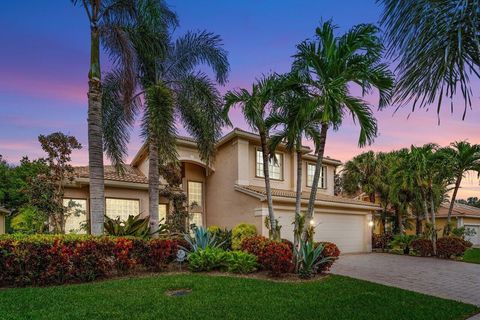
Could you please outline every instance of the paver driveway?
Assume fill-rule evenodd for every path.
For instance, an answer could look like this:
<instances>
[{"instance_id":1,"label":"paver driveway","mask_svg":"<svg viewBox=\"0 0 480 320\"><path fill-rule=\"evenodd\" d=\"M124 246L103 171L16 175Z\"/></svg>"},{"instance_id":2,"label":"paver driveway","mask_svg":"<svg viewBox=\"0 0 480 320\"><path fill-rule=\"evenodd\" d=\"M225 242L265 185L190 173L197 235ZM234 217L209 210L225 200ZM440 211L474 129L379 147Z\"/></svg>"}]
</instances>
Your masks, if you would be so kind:
<instances>
[{"instance_id":1,"label":"paver driveway","mask_svg":"<svg viewBox=\"0 0 480 320\"><path fill-rule=\"evenodd\" d=\"M342 256L334 265L331 271L333 273L396 287L440 297L464 302L480 306L480 265L432 258L426 258L377 253L369 254L355 254Z\"/></svg>"}]
</instances>

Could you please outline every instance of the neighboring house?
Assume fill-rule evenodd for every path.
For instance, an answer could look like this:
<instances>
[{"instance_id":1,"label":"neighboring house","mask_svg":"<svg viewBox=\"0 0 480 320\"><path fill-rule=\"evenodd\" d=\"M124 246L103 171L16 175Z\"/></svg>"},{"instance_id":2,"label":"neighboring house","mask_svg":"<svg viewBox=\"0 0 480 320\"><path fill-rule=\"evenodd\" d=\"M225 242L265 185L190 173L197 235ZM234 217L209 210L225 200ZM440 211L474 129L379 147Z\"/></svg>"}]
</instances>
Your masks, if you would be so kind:
<instances>
[{"instance_id":1,"label":"neighboring house","mask_svg":"<svg viewBox=\"0 0 480 320\"><path fill-rule=\"evenodd\" d=\"M0 207L0 234L4 234L6 230L5 221L5 216L11 213L10 212L5 208L1 206Z\"/></svg>"},{"instance_id":2,"label":"neighboring house","mask_svg":"<svg viewBox=\"0 0 480 320\"><path fill-rule=\"evenodd\" d=\"M205 226L217 225L231 229L240 223L254 224L260 234L267 236L269 232L263 224L268 212L262 166L259 136L236 128L218 141L214 165L207 169L205 163L200 159L195 142L189 138L181 137L177 138L177 149L181 165L183 181L182 186L187 195L189 204L196 203L195 209L190 209L190 223ZM342 252L366 252L371 250L371 230L369 226L373 214L379 207L368 202L334 196L334 178L336 167L342 165L340 161L325 157L315 208L316 241L330 241L336 243ZM105 166L105 181L106 215L112 217L119 216L123 219L139 213L148 215L148 148L143 146L130 164L125 166L126 174L119 176L111 166ZM274 209L280 225L282 238L293 240L293 228L297 164L295 154L286 151L282 145L276 153L277 161L270 164L270 172ZM85 221L88 214L88 167L77 167L78 178L65 191L65 201L74 200L87 214L82 217L73 216L68 219L66 230L78 230L80 221ZM308 201L316 157L310 153L312 149L304 147L303 167L302 206L305 211ZM167 199L160 198L160 215L164 217L170 208Z\"/></svg>"}]
</instances>

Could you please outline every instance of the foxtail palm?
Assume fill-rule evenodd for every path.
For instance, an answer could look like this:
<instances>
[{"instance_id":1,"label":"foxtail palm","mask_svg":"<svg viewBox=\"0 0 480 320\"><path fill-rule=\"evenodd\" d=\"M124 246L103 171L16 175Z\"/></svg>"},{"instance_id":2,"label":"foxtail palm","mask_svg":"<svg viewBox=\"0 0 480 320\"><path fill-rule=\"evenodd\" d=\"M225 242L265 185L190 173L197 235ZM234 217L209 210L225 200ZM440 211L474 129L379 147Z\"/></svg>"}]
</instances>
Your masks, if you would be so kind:
<instances>
[{"instance_id":1,"label":"foxtail palm","mask_svg":"<svg viewBox=\"0 0 480 320\"><path fill-rule=\"evenodd\" d=\"M276 132L270 139L270 149L273 153L281 143L285 143L287 150L296 153L297 176L296 179L296 189L294 239L294 247L297 248L300 240L298 236L302 231L298 232L301 213L302 179L302 170L303 168L302 157L304 153L302 141L304 137L318 144L319 136L319 127L321 123L321 114L316 105L309 98L291 92L287 92L276 99L277 108L275 112L269 116L266 122L268 128L274 128L281 127L280 131Z\"/></svg>"},{"instance_id":2,"label":"foxtail palm","mask_svg":"<svg viewBox=\"0 0 480 320\"><path fill-rule=\"evenodd\" d=\"M436 1L430 0L376 0L384 6L381 22L386 32L386 38L390 56L398 61L396 72L399 78L395 95L395 101L406 104L413 101L412 112L417 107L424 107L437 101L437 113L441 110L442 98L445 96L451 100L451 108L453 112L453 99L459 88L464 100L463 118L472 102L472 91L470 85L470 76L479 77L480 57L479 35L480 29L480 18L479 1L451 0Z\"/></svg>"},{"instance_id":3,"label":"foxtail palm","mask_svg":"<svg viewBox=\"0 0 480 320\"><path fill-rule=\"evenodd\" d=\"M138 66L139 84L131 110L143 110L142 125L142 136L149 148L149 212L152 230L158 229L159 177L159 164L177 163L176 141L177 123L183 125L188 133L197 141L200 157L206 164L207 170L213 159L215 144L221 133L221 128L225 123L222 112L222 101L214 82L204 73L196 69L204 63L212 68L218 83L225 84L229 69L226 51L222 47L221 39L217 35L207 32L190 32L174 41L167 41L166 50L159 49L152 53L151 48L153 44L151 39L162 39L162 30L158 30L158 24L144 23L139 31L134 34L134 43L140 54ZM108 111L104 120L107 128L111 133L106 144L107 151L115 164L121 165L126 154L126 144L128 140L128 128L133 124L131 114L123 112L120 106L118 97L122 95L115 84L120 80L113 72L108 82L112 89L109 93ZM174 20L165 21L166 26L173 25Z\"/></svg>"},{"instance_id":4,"label":"foxtail palm","mask_svg":"<svg viewBox=\"0 0 480 320\"><path fill-rule=\"evenodd\" d=\"M309 94L322 112L322 121L318 144L316 148L318 158L315 171L308 207L307 218L312 220L327 135L329 128L337 130L340 126L345 115L349 113L360 126L360 133L358 144L362 146L373 141L377 134L377 124L369 104L361 98L353 96L350 92L350 86L356 84L360 86L364 94L375 88L379 90L379 108L385 107L390 100L394 81L393 76L385 64L380 62L382 53L384 48L380 39L377 34L378 30L375 26L368 24L357 25L342 36L335 36L334 32L336 28L331 22L326 22L316 29L315 39L305 41L297 46L297 52L294 56L292 72L298 75Z\"/></svg>"},{"instance_id":5,"label":"foxtail palm","mask_svg":"<svg viewBox=\"0 0 480 320\"><path fill-rule=\"evenodd\" d=\"M133 26L135 18L139 13L136 9L134 0L98 0L94 1L82 0L71 0L74 5L80 4L84 9L88 17L90 28L90 67L88 75L88 143L89 159L90 229L92 234L98 235L103 233L103 219L105 211L104 204L104 178L103 155L102 114L102 91L100 57L101 43L113 62L115 67L121 75L121 85L124 99L123 103L129 100L135 86L134 68L136 55L131 44L130 39L127 35L127 30Z\"/></svg>"},{"instance_id":6,"label":"foxtail palm","mask_svg":"<svg viewBox=\"0 0 480 320\"><path fill-rule=\"evenodd\" d=\"M263 163L263 172L266 189L267 201L269 217L270 230L276 230L276 223L271 192L269 166L271 155L268 145L269 135L269 129L266 123L266 119L272 105L272 100L278 84L278 77L275 75L264 77L253 84L251 92L246 89L235 90L227 92L225 96L224 114L228 114L230 108L236 105L241 106L242 112L247 123L254 131L258 132L260 139ZM276 231L272 233L276 236Z\"/></svg>"},{"instance_id":7,"label":"foxtail palm","mask_svg":"<svg viewBox=\"0 0 480 320\"><path fill-rule=\"evenodd\" d=\"M451 196L449 208L447 217L446 234L449 234L450 228L451 216L457 195L459 189L463 178L468 171L475 171L480 174L480 145L474 144L473 145L466 141L453 142L450 147L442 150L447 160L446 161L448 171L453 174L455 183L452 196Z\"/></svg>"}]
</instances>

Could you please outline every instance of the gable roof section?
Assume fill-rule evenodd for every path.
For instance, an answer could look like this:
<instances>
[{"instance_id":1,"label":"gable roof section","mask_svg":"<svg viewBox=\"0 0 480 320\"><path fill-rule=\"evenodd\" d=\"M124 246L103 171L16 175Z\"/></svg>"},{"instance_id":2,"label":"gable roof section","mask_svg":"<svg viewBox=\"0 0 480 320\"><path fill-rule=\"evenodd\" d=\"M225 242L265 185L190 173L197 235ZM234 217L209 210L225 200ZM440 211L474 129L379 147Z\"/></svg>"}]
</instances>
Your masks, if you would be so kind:
<instances>
[{"instance_id":1,"label":"gable roof section","mask_svg":"<svg viewBox=\"0 0 480 320\"><path fill-rule=\"evenodd\" d=\"M0 207L0 215L6 215L10 214L10 211L5 208L1 206Z\"/></svg>"},{"instance_id":2,"label":"gable roof section","mask_svg":"<svg viewBox=\"0 0 480 320\"><path fill-rule=\"evenodd\" d=\"M129 165L124 165L124 172L123 174L116 171L115 167L110 165L106 165L108 166L104 166L104 179L106 180L124 182L148 184L148 179L140 170ZM79 178L89 178L89 166L83 166L81 167L74 167L75 173Z\"/></svg>"},{"instance_id":3,"label":"gable roof section","mask_svg":"<svg viewBox=\"0 0 480 320\"><path fill-rule=\"evenodd\" d=\"M326 195L322 193L318 192L316 196L316 201L339 204L354 205L366 207L372 210L381 209L378 205L365 201L358 200L336 196ZM235 185L236 190L256 197L262 200L266 197L266 191L265 187L262 187L250 185ZM287 199L295 199L296 195L295 191L280 189L272 189L272 197L282 198ZM310 196L310 192L303 192L301 196L302 200L308 200Z\"/></svg>"},{"instance_id":4,"label":"gable roof section","mask_svg":"<svg viewBox=\"0 0 480 320\"><path fill-rule=\"evenodd\" d=\"M456 216L460 217L465 216L472 217L476 217L480 218L480 208L458 203L455 203L453 208L452 215L452 216ZM437 217L447 217L450 203L442 203L441 207L443 210L437 214Z\"/></svg>"}]
</instances>

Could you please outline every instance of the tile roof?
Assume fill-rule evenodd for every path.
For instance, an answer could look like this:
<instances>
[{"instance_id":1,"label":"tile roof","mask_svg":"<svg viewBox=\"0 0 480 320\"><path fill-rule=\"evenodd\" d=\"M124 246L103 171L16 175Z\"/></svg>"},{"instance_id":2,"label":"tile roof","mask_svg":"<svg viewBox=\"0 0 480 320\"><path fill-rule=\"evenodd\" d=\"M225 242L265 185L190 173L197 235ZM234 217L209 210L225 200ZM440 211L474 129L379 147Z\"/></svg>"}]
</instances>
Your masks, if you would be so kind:
<instances>
[{"instance_id":1,"label":"tile roof","mask_svg":"<svg viewBox=\"0 0 480 320\"><path fill-rule=\"evenodd\" d=\"M124 169L125 169L123 173L118 173L114 166L108 165L104 167L104 174L105 180L109 180L116 181L136 183L148 184L148 178L139 170L129 165L124 165ZM75 172L79 178L89 178L89 166L83 166L81 167L74 167Z\"/></svg>"},{"instance_id":2,"label":"tile roof","mask_svg":"<svg viewBox=\"0 0 480 320\"><path fill-rule=\"evenodd\" d=\"M1 206L0 207L0 214L4 214L5 215L10 214L10 211L5 208Z\"/></svg>"},{"instance_id":3,"label":"tile roof","mask_svg":"<svg viewBox=\"0 0 480 320\"><path fill-rule=\"evenodd\" d=\"M326 195L320 192L317 192L316 199L320 201L333 202L337 203L354 204L359 205L370 206L375 209L378 205L365 201L353 199L337 196ZM294 191L282 189L276 189L272 188L272 196L276 197L295 198L297 193ZM237 187L239 188L265 196L266 195L266 191L265 187L262 187L250 185L238 185ZM307 192L302 192L302 199L309 199L311 193Z\"/></svg>"},{"instance_id":4,"label":"tile roof","mask_svg":"<svg viewBox=\"0 0 480 320\"><path fill-rule=\"evenodd\" d=\"M455 203L453 208L452 215L453 216L478 216L480 219L480 208L458 203ZM438 214L437 213L437 217L445 217L448 215L448 211L450 203L445 203L443 204L442 204Z\"/></svg>"}]
</instances>

